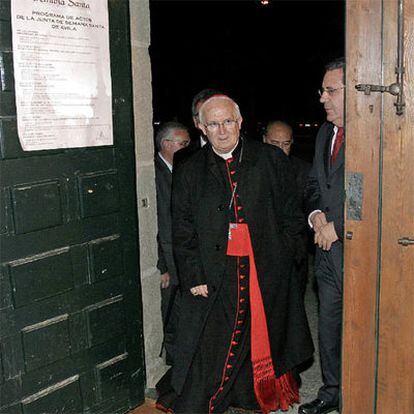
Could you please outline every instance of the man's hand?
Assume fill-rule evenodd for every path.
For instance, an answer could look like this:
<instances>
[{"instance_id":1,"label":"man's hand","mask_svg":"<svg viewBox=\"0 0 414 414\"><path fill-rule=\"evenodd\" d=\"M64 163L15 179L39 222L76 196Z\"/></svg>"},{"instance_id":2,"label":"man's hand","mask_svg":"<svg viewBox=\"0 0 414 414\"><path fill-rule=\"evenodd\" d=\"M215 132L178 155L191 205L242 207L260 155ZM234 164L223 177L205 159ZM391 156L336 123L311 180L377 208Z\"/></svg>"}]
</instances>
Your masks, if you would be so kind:
<instances>
[{"instance_id":1,"label":"man's hand","mask_svg":"<svg viewBox=\"0 0 414 414\"><path fill-rule=\"evenodd\" d=\"M170 284L170 276L168 272L161 274L161 278L160 283L162 289L168 288Z\"/></svg>"},{"instance_id":2,"label":"man's hand","mask_svg":"<svg viewBox=\"0 0 414 414\"><path fill-rule=\"evenodd\" d=\"M333 243L338 240L338 237L333 222L328 222L328 223L319 228L319 230L315 232L314 241L319 247L326 251L330 250Z\"/></svg>"},{"instance_id":3,"label":"man's hand","mask_svg":"<svg viewBox=\"0 0 414 414\"><path fill-rule=\"evenodd\" d=\"M310 215L309 219L312 224L315 233L319 232L323 226L324 226L328 223L326 217L325 213L319 211Z\"/></svg>"},{"instance_id":4,"label":"man's hand","mask_svg":"<svg viewBox=\"0 0 414 414\"><path fill-rule=\"evenodd\" d=\"M208 297L208 289L206 284L202 285L199 285L191 288L190 291L194 296L196 296L200 295L206 298Z\"/></svg>"}]
</instances>

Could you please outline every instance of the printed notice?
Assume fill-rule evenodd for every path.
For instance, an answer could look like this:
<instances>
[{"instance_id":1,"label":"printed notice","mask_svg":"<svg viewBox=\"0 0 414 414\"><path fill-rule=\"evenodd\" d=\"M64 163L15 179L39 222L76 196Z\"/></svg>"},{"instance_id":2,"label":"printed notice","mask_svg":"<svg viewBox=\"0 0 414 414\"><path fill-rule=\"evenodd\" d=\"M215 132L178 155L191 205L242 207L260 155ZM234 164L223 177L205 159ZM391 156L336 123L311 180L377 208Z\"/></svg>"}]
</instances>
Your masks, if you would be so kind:
<instances>
[{"instance_id":1,"label":"printed notice","mask_svg":"<svg viewBox=\"0 0 414 414\"><path fill-rule=\"evenodd\" d=\"M75 1L71 0L11 0L13 52L18 133L21 144L25 151L109 145L113 144L112 117L112 97L110 67L108 17L108 0Z\"/></svg>"}]
</instances>

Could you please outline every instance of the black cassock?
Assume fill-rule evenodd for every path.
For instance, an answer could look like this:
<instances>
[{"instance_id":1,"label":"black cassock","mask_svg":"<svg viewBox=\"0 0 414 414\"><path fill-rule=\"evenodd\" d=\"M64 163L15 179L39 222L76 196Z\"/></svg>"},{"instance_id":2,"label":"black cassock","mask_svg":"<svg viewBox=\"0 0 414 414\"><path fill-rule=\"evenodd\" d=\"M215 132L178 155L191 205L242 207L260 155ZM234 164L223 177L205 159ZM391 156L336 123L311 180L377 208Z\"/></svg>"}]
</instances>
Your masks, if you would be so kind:
<instances>
[{"instance_id":1,"label":"black cassock","mask_svg":"<svg viewBox=\"0 0 414 414\"><path fill-rule=\"evenodd\" d=\"M294 251L296 240L304 230L304 220L295 188L295 184L288 158L277 148L244 138L226 161L214 153L210 145L197 152L178 170L173 180L173 239L182 292L182 304L176 346L175 364L156 386L159 392L158 407L172 410L177 413L222 413L230 406L251 409L259 409L254 392L250 347L249 257L231 257L226 254L230 222L246 222L250 229L259 283L264 304L273 363L277 377L282 375L312 356L313 349L298 279L293 272ZM209 292L208 299L190 294L190 287L207 284Z\"/></svg>"}]
</instances>

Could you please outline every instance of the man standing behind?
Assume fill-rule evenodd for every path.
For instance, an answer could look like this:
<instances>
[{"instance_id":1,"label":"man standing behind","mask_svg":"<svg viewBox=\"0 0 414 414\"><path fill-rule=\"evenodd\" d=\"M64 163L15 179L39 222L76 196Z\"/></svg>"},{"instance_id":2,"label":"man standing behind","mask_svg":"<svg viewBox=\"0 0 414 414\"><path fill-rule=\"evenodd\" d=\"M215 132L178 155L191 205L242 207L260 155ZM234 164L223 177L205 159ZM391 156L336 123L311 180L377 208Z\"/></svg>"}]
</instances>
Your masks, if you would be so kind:
<instances>
[{"instance_id":1,"label":"man standing behind","mask_svg":"<svg viewBox=\"0 0 414 414\"><path fill-rule=\"evenodd\" d=\"M199 127L199 110L203 102L212 96L221 93L217 90L208 88L202 90L196 94L193 98L191 108L192 114L192 118L194 125L197 130L198 135L196 139L192 139L187 147L175 153L174 158L174 167L178 167L183 162L187 159L195 152L207 144L208 141L207 138Z\"/></svg>"},{"instance_id":2,"label":"man standing behind","mask_svg":"<svg viewBox=\"0 0 414 414\"><path fill-rule=\"evenodd\" d=\"M242 119L238 105L226 95L215 95L204 102L200 109L200 126L210 141L174 173L174 185L172 198L174 251L178 265L182 295L175 361L172 368L157 384L159 395L157 406L161 410L179 413L224 413L229 406L247 409L261 409L265 414L280 409L287 410L290 405L298 401L298 388L292 376L293 369L312 355L313 350L302 299L296 278L292 277L294 242L304 228L303 216L296 196L294 179L288 159L278 150L262 143L240 137Z\"/></svg>"},{"instance_id":3,"label":"man standing behind","mask_svg":"<svg viewBox=\"0 0 414 414\"><path fill-rule=\"evenodd\" d=\"M292 146L294 142L293 137L293 132L292 128L288 123L278 120L275 120L268 122L265 132L263 136L263 140L265 143L279 147L289 158L291 162L296 180L298 195L303 206L304 193L306 181L311 165L307 162L291 154Z\"/></svg>"},{"instance_id":4,"label":"man standing behind","mask_svg":"<svg viewBox=\"0 0 414 414\"><path fill-rule=\"evenodd\" d=\"M308 178L306 193L306 199L309 215L309 222L315 233L314 239L317 246L315 261L315 276L317 281L320 306L319 323L319 339L320 355L323 384L319 391L316 399L299 407L299 414L320 414L335 411L339 405L340 363L342 316L343 238L344 226L344 91L345 61L341 58L330 63L325 67L326 71L320 92L320 100L327 114L327 122L322 125L317 137L313 165Z\"/></svg>"},{"instance_id":5,"label":"man standing behind","mask_svg":"<svg viewBox=\"0 0 414 414\"><path fill-rule=\"evenodd\" d=\"M161 307L164 330L164 344L166 352L166 363L171 365L174 357L173 347L178 315L178 303L176 293L178 286L178 279L176 267L174 260L172 241L171 206L172 166L174 153L188 145L190 140L187 128L183 125L177 122L167 122L161 126L156 135L156 145L159 151L155 158L155 171L157 202L158 233L157 237L158 247L158 258L157 267L161 274Z\"/></svg>"},{"instance_id":6,"label":"man standing behind","mask_svg":"<svg viewBox=\"0 0 414 414\"><path fill-rule=\"evenodd\" d=\"M301 207L304 208L304 195L306 180L311 167L309 163L295 156L291 155L291 151L293 142L293 131L291 126L285 122L279 120L276 120L268 122L263 138L265 143L279 147L289 158L292 166L296 182L297 192ZM308 272L308 234L304 233L301 238L297 239L296 253L295 256L297 270L303 294L305 294Z\"/></svg>"}]
</instances>

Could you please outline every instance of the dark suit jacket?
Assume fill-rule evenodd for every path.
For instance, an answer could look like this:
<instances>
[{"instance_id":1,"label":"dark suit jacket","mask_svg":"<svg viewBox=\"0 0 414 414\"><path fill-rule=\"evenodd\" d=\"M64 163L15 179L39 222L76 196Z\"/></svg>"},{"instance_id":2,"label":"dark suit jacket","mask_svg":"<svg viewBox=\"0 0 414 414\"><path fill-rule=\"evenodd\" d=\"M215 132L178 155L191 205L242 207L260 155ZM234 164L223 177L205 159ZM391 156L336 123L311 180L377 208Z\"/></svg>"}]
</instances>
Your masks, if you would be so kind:
<instances>
[{"instance_id":1,"label":"dark suit jacket","mask_svg":"<svg viewBox=\"0 0 414 414\"><path fill-rule=\"evenodd\" d=\"M157 154L154 161L155 165L155 176L156 184L157 206L158 230L157 240L158 244L158 258L157 267L162 274L168 271L170 275L172 284L178 284L178 280L176 267L173 254L172 237L171 199L172 178L172 174L165 163Z\"/></svg>"},{"instance_id":2,"label":"dark suit jacket","mask_svg":"<svg viewBox=\"0 0 414 414\"><path fill-rule=\"evenodd\" d=\"M294 172L298 194L299 199L301 200L301 204L304 209L304 203L305 189L308 175L311 168L311 164L297 157L290 155L289 158Z\"/></svg>"},{"instance_id":3,"label":"dark suit jacket","mask_svg":"<svg viewBox=\"0 0 414 414\"><path fill-rule=\"evenodd\" d=\"M192 138L190 143L187 147L182 149L178 151L174 154L173 164L174 166L174 170L177 170L185 161L189 159L192 154L193 154L201 148L200 136L195 137L197 138Z\"/></svg>"},{"instance_id":4,"label":"dark suit jacket","mask_svg":"<svg viewBox=\"0 0 414 414\"><path fill-rule=\"evenodd\" d=\"M290 155L289 157L294 173L296 183L297 193L298 198L300 201L301 208L305 213L305 206L304 201L306 184L308 175L311 168L311 164L297 157ZM308 246L309 242L309 230L303 234L303 236L297 240L296 253L295 259L297 263L300 267L300 271L301 275L304 280L304 283L306 283L308 270L307 267Z\"/></svg>"},{"instance_id":5,"label":"dark suit jacket","mask_svg":"<svg viewBox=\"0 0 414 414\"><path fill-rule=\"evenodd\" d=\"M345 199L344 182L344 145L340 150L335 162L331 167L330 162L330 152L331 144L334 133L334 124L326 122L322 125L317 135L315 147L315 154L312 167L308 177L305 193L306 210L308 214L317 209L323 211L326 215L328 222L333 221L336 232L340 240L334 243L328 253L334 265L338 276L342 274L343 252L344 214L344 203ZM317 247L315 265L317 266L322 250Z\"/></svg>"}]
</instances>

